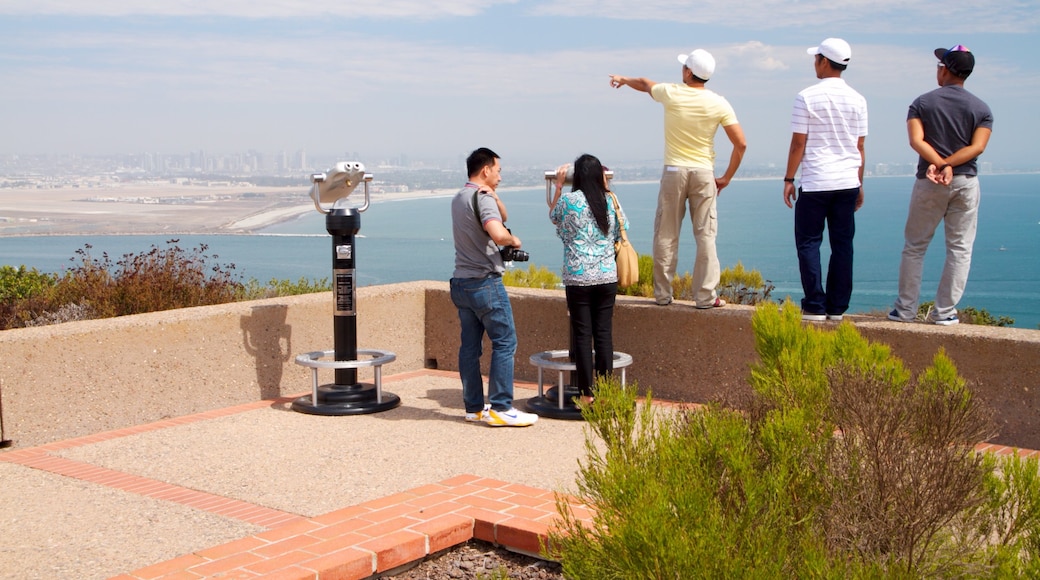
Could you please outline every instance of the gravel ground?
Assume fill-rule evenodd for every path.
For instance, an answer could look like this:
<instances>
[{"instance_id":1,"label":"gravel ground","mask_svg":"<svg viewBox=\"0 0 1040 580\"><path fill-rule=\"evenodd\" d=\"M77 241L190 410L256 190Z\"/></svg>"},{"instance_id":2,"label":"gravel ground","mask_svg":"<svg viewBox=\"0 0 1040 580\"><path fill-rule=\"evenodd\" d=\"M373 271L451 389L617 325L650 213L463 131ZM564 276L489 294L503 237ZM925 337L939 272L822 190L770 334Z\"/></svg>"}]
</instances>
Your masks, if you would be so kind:
<instances>
[{"instance_id":1,"label":"gravel ground","mask_svg":"<svg viewBox=\"0 0 1040 580\"><path fill-rule=\"evenodd\" d=\"M463 580L499 580L503 579L542 580L565 580L558 563L546 561L509 551L486 542L471 540L440 555L424 561L413 568L392 576L383 576L384 580L440 580L444 579Z\"/></svg>"}]
</instances>

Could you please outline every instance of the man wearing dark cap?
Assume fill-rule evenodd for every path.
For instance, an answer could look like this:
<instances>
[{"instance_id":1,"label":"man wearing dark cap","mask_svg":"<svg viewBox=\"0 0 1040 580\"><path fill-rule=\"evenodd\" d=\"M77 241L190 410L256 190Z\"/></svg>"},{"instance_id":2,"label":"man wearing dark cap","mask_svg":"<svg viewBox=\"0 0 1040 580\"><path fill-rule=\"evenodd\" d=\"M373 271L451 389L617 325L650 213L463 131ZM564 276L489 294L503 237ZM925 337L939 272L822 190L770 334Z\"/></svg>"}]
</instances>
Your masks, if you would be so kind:
<instances>
[{"instance_id":1,"label":"man wearing dark cap","mask_svg":"<svg viewBox=\"0 0 1040 580\"><path fill-rule=\"evenodd\" d=\"M984 152L991 134L993 120L990 107L963 87L965 80L973 71L975 60L971 52L961 44L949 49L940 48L933 51L938 61L936 76L939 88L920 96L910 105L907 123L910 145L920 155L904 233L905 241L899 272L899 294L888 319L910 323L917 315L924 256L939 222L944 222L946 250L945 263L932 308L926 317L929 321L943 326L959 323L956 306L963 294L969 272L981 191L977 179L977 158Z\"/></svg>"},{"instance_id":2,"label":"man wearing dark cap","mask_svg":"<svg viewBox=\"0 0 1040 580\"><path fill-rule=\"evenodd\" d=\"M785 204L794 208L794 235L804 296L801 302L802 318L807 321L841 320L849 305L853 284L853 240L855 232L855 213L863 204L862 181L868 120L866 100L840 77L851 59L851 46L841 38L828 38L806 52L814 57L814 70L819 82L801 91L796 97L791 118L792 135L784 181L783 193ZM820 252L825 228L828 232L831 253L825 282L822 273ZM795 188L795 174L801 166L800 186Z\"/></svg>"}]
</instances>

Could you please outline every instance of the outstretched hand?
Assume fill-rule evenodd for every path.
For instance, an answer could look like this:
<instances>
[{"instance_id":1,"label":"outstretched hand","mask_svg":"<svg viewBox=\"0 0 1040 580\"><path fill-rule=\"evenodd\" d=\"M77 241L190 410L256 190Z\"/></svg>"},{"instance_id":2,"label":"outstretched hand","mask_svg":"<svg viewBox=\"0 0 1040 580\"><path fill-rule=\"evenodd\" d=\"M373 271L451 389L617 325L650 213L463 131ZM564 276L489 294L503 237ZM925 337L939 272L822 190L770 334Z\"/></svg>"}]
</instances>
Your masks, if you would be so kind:
<instances>
[{"instance_id":1,"label":"outstretched hand","mask_svg":"<svg viewBox=\"0 0 1040 580\"><path fill-rule=\"evenodd\" d=\"M618 75L610 75L610 86L614 88L619 88L627 84L628 79L626 77Z\"/></svg>"}]
</instances>

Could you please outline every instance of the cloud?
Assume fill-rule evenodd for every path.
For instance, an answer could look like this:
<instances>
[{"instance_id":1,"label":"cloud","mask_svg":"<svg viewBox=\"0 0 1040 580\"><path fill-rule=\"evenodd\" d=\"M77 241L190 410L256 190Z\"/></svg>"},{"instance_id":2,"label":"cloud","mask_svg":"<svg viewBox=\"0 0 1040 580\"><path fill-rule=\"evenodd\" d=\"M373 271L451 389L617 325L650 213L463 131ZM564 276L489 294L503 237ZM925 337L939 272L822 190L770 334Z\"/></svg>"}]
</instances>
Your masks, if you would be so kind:
<instances>
[{"instance_id":1,"label":"cloud","mask_svg":"<svg viewBox=\"0 0 1040 580\"><path fill-rule=\"evenodd\" d=\"M220 16L256 19L263 18L304 18L328 15L343 17L363 17L427 19L448 16L471 16L481 13L494 4L512 4L514 0L306 0L112 0L8 0L0 4L0 14L122 17L129 16Z\"/></svg>"},{"instance_id":2,"label":"cloud","mask_svg":"<svg viewBox=\"0 0 1040 580\"><path fill-rule=\"evenodd\" d=\"M637 20L671 22L730 27L739 30L819 29L861 33L886 33L898 29L944 30L949 33L963 32L978 33L1027 33L1036 31L1040 25L1040 19L1034 2L1027 0L1011 0L987 9L976 3L950 1L939 4L924 0L848 0L841 2L823 3L792 0L760 0L756 2L733 2L729 0L702 0L695 3L687 0L642 0L637 4L627 0L552 0L538 4L532 11L543 16L597 17L632 21Z\"/></svg>"}]
</instances>

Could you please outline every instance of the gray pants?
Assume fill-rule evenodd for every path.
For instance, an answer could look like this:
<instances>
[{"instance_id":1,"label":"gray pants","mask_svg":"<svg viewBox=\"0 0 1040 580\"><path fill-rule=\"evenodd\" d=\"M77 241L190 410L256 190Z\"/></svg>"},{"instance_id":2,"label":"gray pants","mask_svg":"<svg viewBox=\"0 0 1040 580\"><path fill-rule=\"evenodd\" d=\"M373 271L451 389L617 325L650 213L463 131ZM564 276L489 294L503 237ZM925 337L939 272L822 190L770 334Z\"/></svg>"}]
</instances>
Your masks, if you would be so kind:
<instances>
[{"instance_id":1,"label":"gray pants","mask_svg":"<svg viewBox=\"0 0 1040 580\"><path fill-rule=\"evenodd\" d=\"M944 223L946 256L931 315L932 320L941 320L957 314L956 306L963 294L969 273L973 245L976 234L980 191L978 180L975 176L956 175L949 186L936 184L927 179L917 179L913 187L908 216L904 232L905 240L899 272L899 296L894 305L896 311L902 319L911 320L917 315L924 257L940 220Z\"/></svg>"}]
</instances>

